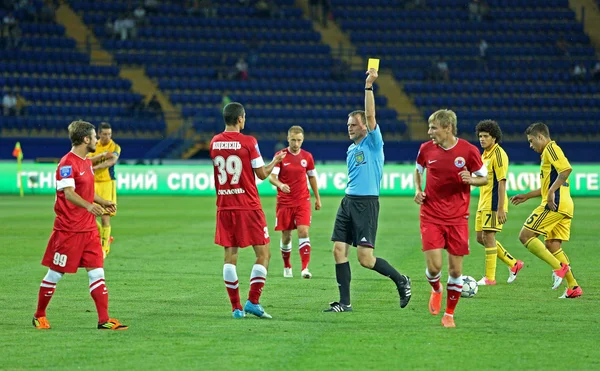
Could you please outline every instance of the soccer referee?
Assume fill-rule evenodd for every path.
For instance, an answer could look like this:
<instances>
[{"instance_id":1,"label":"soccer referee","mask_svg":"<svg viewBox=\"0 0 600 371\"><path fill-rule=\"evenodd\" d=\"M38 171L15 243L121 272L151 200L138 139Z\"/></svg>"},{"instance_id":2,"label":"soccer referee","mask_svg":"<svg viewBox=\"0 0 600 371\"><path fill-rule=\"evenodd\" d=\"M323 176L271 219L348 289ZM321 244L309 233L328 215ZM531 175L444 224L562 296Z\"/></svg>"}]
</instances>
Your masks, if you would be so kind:
<instances>
[{"instance_id":1,"label":"soccer referee","mask_svg":"<svg viewBox=\"0 0 600 371\"><path fill-rule=\"evenodd\" d=\"M348 182L345 192L337 213L332 238L334 244L333 253L336 264L336 277L340 294L339 302L332 302L326 312L347 312L352 311L350 296L351 269L348 260L348 253L350 245L358 247L358 260L362 266L373 270L391 279L396 285L400 298L400 308L406 307L411 296L410 278L401 274L384 259L375 257L373 252L375 244L378 221L380 184L382 177L384 160L383 141L380 129L375 120L375 108L373 84L379 74L372 68L366 72L367 76L365 86L365 111L354 111L349 114L347 124L349 137L353 142L347 150Z\"/></svg>"}]
</instances>

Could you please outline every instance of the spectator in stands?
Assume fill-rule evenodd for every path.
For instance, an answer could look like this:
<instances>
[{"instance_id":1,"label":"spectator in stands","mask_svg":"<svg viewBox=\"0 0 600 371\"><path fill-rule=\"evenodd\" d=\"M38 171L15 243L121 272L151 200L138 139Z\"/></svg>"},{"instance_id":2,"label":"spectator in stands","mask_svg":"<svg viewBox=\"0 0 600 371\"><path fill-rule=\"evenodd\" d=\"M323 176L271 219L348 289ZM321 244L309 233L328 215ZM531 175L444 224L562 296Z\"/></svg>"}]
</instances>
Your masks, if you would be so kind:
<instances>
[{"instance_id":1,"label":"spectator in stands","mask_svg":"<svg viewBox=\"0 0 600 371\"><path fill-rule=\"evenodd\" d=\"M16 91L15 95L16 99L16 108L15 106L17 116L26 115L26 108L28 104L27 100L21 95L19 91Z\"/></svg>"},{"instance_id":2,"label":"spectator in stands","mask_svg":"<svg viewBox=\"0 0 600 371\"><path fill-rule=\"evenodd\" d=\"M232 102L231 98L229 97L229 93L228 91L224 91L222 97L221 106L221 110L223 110L225 106Z\"/></svg>"},{"instance_id":3,"label":"spectator in stands","mask_svg":"<svg viewBox=\"0 0 600 371\"><path fill-rule=\"evenodd\" d=\"M23 15L22 20L36 22L38 21L38 17L37 10L31 0L20 0L15 3L14 8L15 11Z\"/></svg>"},{"instance_id":4,"label":"spectator in stands","mask_svg":"<svg viewBox=\"0 0 600 371\"><path fill-rule=\"evenodd\" d=\"M134 38L137 34L136 24L135 20L131 14L119 17L115 20L114 25L114 33L120 36L121 41L124 41L130 38Z\"/></svg>"},{"instance_id":5,"label":"spectator in stands","mask_svg":"<svg viewBox=\"0 0 600 371\"><path fill-rule=\"evenodd\" d=\"M488 45L485 39L481 38L479 45L479 60L478 60L480 68L483 68L487 73L488 71L488 62L487 64L488 57L487 53Z\"/></svg>"},{"instance_id":6,"label":"spectator in stands","mask_svg":"<svg viewBox=\"0 0 600 371\"><path fill-rule=\"evenodd\" d=\"M444 60L440 58L437 62L436 64L438 77L438 80L442 80L445 82L449 82L449 69L448 65Z\"/></svg>"},{"instance_id":7,"label":"spectator in stands","mask_svg":"<svg viewBox=\"0 0 600 371\"><path fill-rule=\"evenodd\" d=\"M566 57L570 57L570 53L569 51L570 45L567 41L564 36L561 36L556 42L556 46L559 51L560 54Z\"/></svg>"},{"instance_id":8,"label":"spectator in stands","mask_svg":"<svg viewBox=\"0 0 600 371\"><path fill-rule=\"evenodd\" d=\"M235 66L235 77L240 80L248 80L249 75L248 74L248 65L244 57L240 57L237 62Z\"/></svg>"},{"instance_id":9,"label":"spectator in stands","mask_svg":"<svg viewBox=\"0 0 600 371\"><path fill-rule=\"evenodd\" d=\"M600 81L600 61L597 61L591 71L592 76L595 81Z\"/></svg>"},{"instance_id":10,"label":"spectator in stands","mask_svg":"<svg viewBox=\"0 0 600 371\"><path fill-rule=\"evenodd\" d=\"M3 111L4 116L12 116L17 115L17 99L15 94L11 91L7 91L4 96L2 101Z\"/></svg>"},{"instance_id":11,"label":"spectator in stands","mask_svg":"<svg viewBox=\"0 0 600 371\"><path fill-rule=\"evenodd\" d=\"M574 67L572 72L572 76L574 81L581 82L585 81L587 71L585 67L582 63L576 63Z\"/></svg>"},{"instance_id":12,"label":"spectator in stands","mask_svg":"<svg viewBox=\"0 0 600 371\"><path fill-rule=\"evenodd\" d=\"M162 108L160 102L159 102L156 94L153 94L152 98L150 100L147 105L149 111L153 113L158 116L162 116L163 114Z\"/></svg>"},{"instance_id":13,"label":"spectator in stands","mask_svg":"<svg viewBox=\"0 0 600 371\"><path fill-rule=\"evenodd\" d=\"M8 23L5 28L6 40L6 49L16 49L20 47L21 43L21 37L22 33L19 25L16 19L14 22Z\"/></svg>"},{"instance_id":14,"label":"spectator in stands","mask_svg":"<svg viewBox=\"0 0 600 371\"><path fill-rule=\"evenodd\" d=\"M144 25L147 23L146 12L142 4L139 4L133 12L135 22L136 26L139 25Z\"/></svg>"},{"instance_id":15,"label":"spectator in stands","mask_svg":"<svg viewBox=\"0 0 600 371\"><path fill-rule=\"evenodd\" d=\"M259 0L255 3L255 7L257 14L257 16L261 18L270 18L271 16L271 11L269 2L265 0Z\"/></svg>"},{"instance_id":16,"label":"spectator in stands","mask_svg":"<svg viewBox=\"0 0 600 371\"><path fill-rule=\"evenodd\" d=\"M468 5L469 17L470 21L476 21L481 22L482 18L480 11L480 0L471 0Z\"/></svg>"},{"instance_id":17,"label":"spectator in stands","mask_svg":"<svg viewBox=\"0 0 600 371\"><path fill-rule=\"evenodd\" d=\"M111 18L107 18L106 21L104 28L105 28L105 32L107 36L109 39L113 39L116 38L117 34L115 31L115 25L116 19L114 22Z\"/></svg>"}]
</instances>

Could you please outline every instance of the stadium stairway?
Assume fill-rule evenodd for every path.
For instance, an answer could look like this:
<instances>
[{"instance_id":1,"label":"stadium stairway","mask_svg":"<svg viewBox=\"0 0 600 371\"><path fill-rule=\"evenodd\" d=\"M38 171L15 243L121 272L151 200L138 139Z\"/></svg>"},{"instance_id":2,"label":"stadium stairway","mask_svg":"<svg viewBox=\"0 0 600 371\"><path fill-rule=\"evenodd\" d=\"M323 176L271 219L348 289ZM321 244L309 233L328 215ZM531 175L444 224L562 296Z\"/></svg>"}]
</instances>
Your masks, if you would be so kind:
<instances>
[{"instance_id":1,"label":"stadium stairway","mask_svg":"<svg viewBox=\"0 0 600 371\"><path fill-rule=\"evenodd\" d=\"M77 46L79 50L90 54L90 60L92 65L114 65L114 58L108 51L104 50L92 30L88 28L81 18L68 4L63 2L56 11L56 21L64 27L66 34L77 42ZM183 125L183 120L180 109L176 108L170 101L168 95L163 93L158 87L146 74L144 68L119 68L119 77L129 80L132 84L132 90L137 93L145 97L146 104L155 94L160 104L164 115L167 128L167 135L175 132Z\"/></svg>"},{"instance_id":2,"label":"stadium stairway","mask_svg":"<svg viewBox=\"0 0 600 371\"><path fill-rule=\"evenodd\" d=\"M409 115L415 119L407 121L411 138L415 140L426 139L427 126L420 111L414 104L412 100L404 91L402 85L395 78L391 70L385 67L385 60L382 60L381 67L377 83L379 87L379 94L385 96L388 102L388 108L392 108L400 115L404 116ZM367 62L356 52L356 48L352 43L348 35L334 22L329 22L328 27L324 27L318 22L313 21L313 28L321 34L323 43L330 46L333 51L341 47L345 50L350 50L352 54L351 66L366 66ZM302 10L306 19L310 19L308 0L296 0L295 5ZM380 58L374 55L373 58Z\"/></svg>"},{"instance_id":3,"label":"stadium stairway","mask_svg":"<svg viewBox=\"0 0 600 371\"><path fill-rule=\"evenodd\" d=\"M600 10L595 0L569 0L569 7L576 13L576 19L584 24L584 31L589 36L591 41L597 52L600 52ZM585 8L585 19L582 19L582 8Z\"/></svg>"}]
</instances>

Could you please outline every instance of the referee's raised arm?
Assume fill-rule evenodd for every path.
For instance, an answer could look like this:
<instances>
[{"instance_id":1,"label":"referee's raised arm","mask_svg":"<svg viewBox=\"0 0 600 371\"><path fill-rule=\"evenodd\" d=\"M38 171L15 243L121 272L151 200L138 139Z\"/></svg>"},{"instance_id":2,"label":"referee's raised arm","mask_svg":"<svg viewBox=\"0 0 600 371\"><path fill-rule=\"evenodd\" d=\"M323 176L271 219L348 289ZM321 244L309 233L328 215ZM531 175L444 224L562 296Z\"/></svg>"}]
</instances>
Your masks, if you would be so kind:
<instances>
[{"instance_id":1,"label":"referee's raised arm","mask_svg":"<svg viewBox=\"0 0 600 371\"><path fill-rule=\"evenodd\" d=\"M374 68L370 68L366 73L368 75L366 79L365 86L365 109L366 121L367 132L373 131L376 126L375 111L375 105L373 89L373 84L378 76L378 72Z\"/></svg>"}]
</instances>

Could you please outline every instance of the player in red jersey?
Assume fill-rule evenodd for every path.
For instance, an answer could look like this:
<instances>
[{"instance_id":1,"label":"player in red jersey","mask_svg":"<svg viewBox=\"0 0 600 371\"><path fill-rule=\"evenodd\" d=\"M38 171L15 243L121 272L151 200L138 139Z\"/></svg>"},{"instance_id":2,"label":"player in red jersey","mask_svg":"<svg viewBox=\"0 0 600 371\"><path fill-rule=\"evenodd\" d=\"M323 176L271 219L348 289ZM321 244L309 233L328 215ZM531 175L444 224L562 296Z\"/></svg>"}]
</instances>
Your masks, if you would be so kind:
<instances>
[{"instance_id":1,"label":"player in red jersey","mask_svg":"<svg viewBox=\"0 0 600 371\"><path fill-rule=\"evenodd\" d=\"M235 319L244 317L246 312L262 318L272 318L258 302L267 276L267 269L270 258L268 229L265 216L262 209L256 185L255 176L262 180L268 177L277 163L285 157L285 153L277 154L271 163L265 166L256 139L241 133L245 126L246 112L240 103L233 102L225 106L223 113L225 124L225 131L214 136L210 144L210 153L214 166L214 179L217 196L217 210L215 243L224 247L225 261L223 272L225 284L232 306L232 315ZM257 258L251 272L249 297L243 308L240 301L236 268L239 249L252 245Z\"/></svg>"},{"instance_id":2,"label":"player in red jersey","mask_svg":"<svg viewBox=\"0 0 600 371\"><path fill-rule=\"evenodd\" d=\"M126 330L128 326L121 324L118 320L110 318L108 314L108 297L103 268L103 253L95 218L107 212L116 212L115 204L96 195L94 189L94 174L91 160L85 156L89 153L95 151L97 140L94 125L84 121L73 121L68 128L69 136L72 143L72 150L62 158L56 171L56 199L54 208L56 216L53 229L42 262L49 269L41 284L38 296L38 304L32 322L36 329L49 329L50 325L46 317L46 309L55 291L56 285L65 273L76 273L78 268L84 268L88 271L90 293L95 303L98 314L98 329L115 330Z\"/></svg>"},{"instance_id":3,"label":"player in red jersey","mask_svg":"<svg viewBox=\"0 0 600 371\"><path fill-rule=\"evenodd\" d=\"M457 117L453 111L442 109L429 116L429 128L428 133L432 140L421 145L417 158L415 176L416 189L415 202L420 205L420 223L422 246L426 260L426 276L432 287L432 291L429 303L429 310L434 315L440 313L443 287L440 282L442 263L442 249L446 249L448 253L449 273L447 285L447 295L446 310L442 319L442 325L446 327L455 327L453 315L462 291L462 257L469 254L469 231L468 224L470 193L470 186L481 186L487 184L487 168L483 163L477 147L462 139L457 138ZM425 191L422 190L422 173L427 169Z\"/></svg>"},{"instance_id":4,"label":"player in red jersey","mask_svg":"<svg viewBox=\"0 0 600 371\"><path fill-rule=\"evenodd\" d=\"M309 279L313 276L308 269L311 249L309 234L309 229L311 222L311 211L310 194L306 181L307 175L315 198L315 210L320 210L321 204L317 182L317 175L312 155L301 148L304 138L304 130L299 126L292 126L288 131L288 137L289 147L277 153L287 153L286 160L276 165L269 179L270 183L278 188L276 212L276 231L282 231L282 237L280 241L280 248L284 263L284 277L293 277L290 255L292 249L291 238L292 230L298 229L299 249L302 265L301 274L303 278Z\"/></svg>"}]
</instances>

